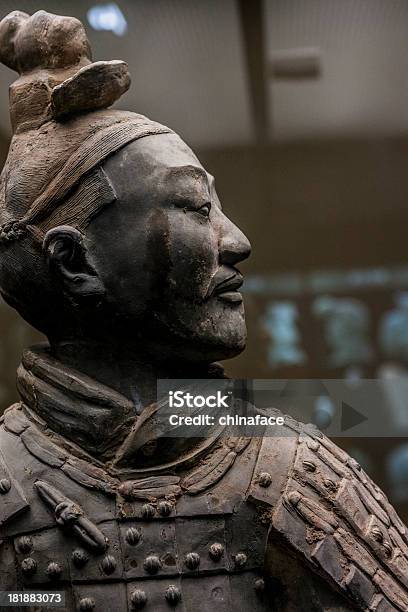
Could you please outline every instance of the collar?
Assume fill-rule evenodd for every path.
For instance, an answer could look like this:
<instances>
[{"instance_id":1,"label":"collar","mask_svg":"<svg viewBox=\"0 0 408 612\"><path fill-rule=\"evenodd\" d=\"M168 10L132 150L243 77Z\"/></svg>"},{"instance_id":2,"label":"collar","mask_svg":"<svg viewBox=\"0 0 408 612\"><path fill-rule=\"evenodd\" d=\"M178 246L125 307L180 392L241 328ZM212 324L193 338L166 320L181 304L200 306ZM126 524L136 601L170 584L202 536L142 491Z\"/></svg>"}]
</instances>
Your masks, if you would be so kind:
<instances>
[{"instance_id":1,"label":"collar","mask_svg":"<svg viewBox=\"0 0 408 612\"><path fill-rule=\"evenodd\" d=\"M135 408L132 402L114 390L67 366L52 357L48 347L40 345L24 351L22 361L17 372L17 389L23 401L36 416L43 420L48 428L72 441L91 454L99 455L109 453L125 436L135 417Z\"/></svg>"},{"instance_id":2,"label":"collar","mask_svg":"<svg viewBox=\"0 0 408 612\"><path fill-rule=\"evenodd\" d=\"M148 407L138 416L134 404L120 393L67 366L53 357L47 345L40 345L24 351L22 361L17 372L17 387L22 400L26 416L63 448L82 459L89 460L117 474L138 473L145 475L194 464L216 444L222 432L217 430L209 437L198 440L178 437L168 438L158 430L156 417L161 408L158 403Z\"/></svg>"}]
</instances>

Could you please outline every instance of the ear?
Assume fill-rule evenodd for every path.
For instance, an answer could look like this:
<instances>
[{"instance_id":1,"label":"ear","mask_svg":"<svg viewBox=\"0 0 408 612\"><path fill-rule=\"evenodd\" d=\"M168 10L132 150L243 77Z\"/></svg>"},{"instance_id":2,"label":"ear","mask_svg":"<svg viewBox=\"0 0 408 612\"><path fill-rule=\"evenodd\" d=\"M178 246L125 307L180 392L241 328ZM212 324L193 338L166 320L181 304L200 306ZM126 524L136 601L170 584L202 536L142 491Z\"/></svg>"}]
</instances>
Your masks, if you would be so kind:
<instances>
[{"instance_id":1,"label":"ear","mask_svg":"<svg viewBox=\"0 0 408 612\"><path fill-rule=\"evenodd\" d=\"M47 231L43 241L43 248L49 268L57 282L61 282L65 294L76 301L82 297L102 297L105 293L105 288L93 264L85 242L83 234L73 227L62 225Z\"/></svg>"}]
</instances>

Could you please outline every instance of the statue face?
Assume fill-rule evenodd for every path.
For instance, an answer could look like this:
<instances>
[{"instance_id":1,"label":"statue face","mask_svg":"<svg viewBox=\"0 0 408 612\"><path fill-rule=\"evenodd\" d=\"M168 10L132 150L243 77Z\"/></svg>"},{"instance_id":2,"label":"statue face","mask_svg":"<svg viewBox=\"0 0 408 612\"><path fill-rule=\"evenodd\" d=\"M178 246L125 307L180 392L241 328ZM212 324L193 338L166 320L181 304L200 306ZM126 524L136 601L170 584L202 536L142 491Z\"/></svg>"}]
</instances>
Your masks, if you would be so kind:
<instances>
[{"instance_id":1,"label":"statue face","mask_svg":"<svg viewBox=\"0 0 408 612\"><path fill-rule=\"evenodd\" d=\"M123 342L134 343L164 360L173 357L197 361L230 358L244 349L246 330L242 297L239 291L243 278L235 266L250 255L250 245L246 237L223 213L215 190L213 177L207 173L188 146L174 133L146 137L131 143L105 162L104 169L117 194L117 202L108 206L89 225L87 233L88 248L106 290L106 307L113 314Z\"/></svg>"}]
</instances>

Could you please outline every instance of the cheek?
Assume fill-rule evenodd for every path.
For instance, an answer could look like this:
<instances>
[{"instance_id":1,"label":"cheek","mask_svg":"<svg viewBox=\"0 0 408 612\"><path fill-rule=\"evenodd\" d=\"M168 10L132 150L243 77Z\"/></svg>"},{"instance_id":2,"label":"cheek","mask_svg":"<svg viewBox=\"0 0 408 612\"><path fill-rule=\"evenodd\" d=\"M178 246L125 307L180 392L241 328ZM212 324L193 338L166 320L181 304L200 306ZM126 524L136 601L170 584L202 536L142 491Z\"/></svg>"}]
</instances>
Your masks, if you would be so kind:
<instances>
[{"instance_id":1,"label":"cheek","mask_svg":"<svg viewBox=\"0 0 408 612\"><path fill-rule=\"evenodd\" d=\"M110 258L104 267L104 279L109 299L115 301L117 310L139 316L143 314L150 299L151 289L151 273L149 269L148 241L143 235L139 235L135 234L128 239L122 234L117 243L118 247L110 254Z\"/></svg>"},{"instance_id":2,"label":"cheek","mask_svg":"<svg viewBox=\"0 0 408 612\"><path fill-rule=\"evenodd\" d=\"M166 215L162 211L149 209L133 211L124 211L119 208L111 211L111 215L102 216L94 226L94 231L95 256L98 262L98 269L106 287L108 301L113 302L115 309L128 315L140 316L150 309L154 300L159 300L163 292L164 280L168 275L168 267L169 257L166 245L167 229ZM106 240L108 234L110 239Z\"/></svg>"},{"instance_id":3,"label":"cheek","mask_svg":"<svg viewBox=\"0 0 408 612\"><path fill-rule=\"evenodd\" d=\"M192 212L174 211L169 222L168 246L170 267L169 271L168 284L170 290L183 297L201 299L206 296L211 279L218 267L218 246L214 230L208 221L196 217Z\"/></svg>"},{"instance_id":4,"label":"cheek","mask_svg":"<svg viewBox=\"0 0 408 612\"><path fill-rule=\"evenodd\" d=\"M151 212L146 224L147 242L147 250L144 265L144 274L149 278L150 294L150 305L151 307L163 300L168 283L168 279L171 267L170 265L168 217L167 212L161 209L156 209Z\"/></svg>"}]
</instances>

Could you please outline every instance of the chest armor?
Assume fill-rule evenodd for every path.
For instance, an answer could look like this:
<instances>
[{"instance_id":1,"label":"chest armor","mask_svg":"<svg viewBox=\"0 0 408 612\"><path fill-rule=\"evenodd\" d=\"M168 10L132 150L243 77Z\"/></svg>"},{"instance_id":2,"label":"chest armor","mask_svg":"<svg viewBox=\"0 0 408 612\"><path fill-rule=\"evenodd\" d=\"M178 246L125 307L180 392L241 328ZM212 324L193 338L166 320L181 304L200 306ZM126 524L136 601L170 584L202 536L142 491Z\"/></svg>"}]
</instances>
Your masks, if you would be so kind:
<instances>
[{"instance_id":1,"label":"chest armor","mask_svg":"<svg viewBox=\"0 0 408 612\"><path fill-rule=\"evenodd\" d=\"M195 495L168 496L154 501L138 500L128 501L77 467L61 460L33 430L26 429L18 434L5 429L0 432L2 453L0 486L7 481L11 485L2 498L2 544L0 548L1 590L65 591L65 607L55 610L117 612L139 610L159 612L173 609L178 611L227 612L234 610L245 612L270 610L263 572L264 557L268 528L254 505L245 500L245 492L250 484L256 460L256 444L251 443L235 460L235 465L222 477L222 486L214 486Z\"/></svg>"},{"instance_id":2,"label":"chest armor","mask_svg":"<svg viewBox=\"0 0 408 612\"><path fill-rule=\"evenodd\" d=\"M21 409L7 410L0 431L0 590L65 592L65 612L81 611L126 612L134 610L201 612L316 611L408 612L408 531L386 498L353 459L318 432L287 419L287 425L295 435L266 439L227 439L206 452L180 476L170 469L136 477L134 472L115 479L100 468L54 444L52 435L27 419Z\"/></svg>"}]
</instances>

